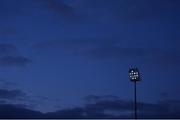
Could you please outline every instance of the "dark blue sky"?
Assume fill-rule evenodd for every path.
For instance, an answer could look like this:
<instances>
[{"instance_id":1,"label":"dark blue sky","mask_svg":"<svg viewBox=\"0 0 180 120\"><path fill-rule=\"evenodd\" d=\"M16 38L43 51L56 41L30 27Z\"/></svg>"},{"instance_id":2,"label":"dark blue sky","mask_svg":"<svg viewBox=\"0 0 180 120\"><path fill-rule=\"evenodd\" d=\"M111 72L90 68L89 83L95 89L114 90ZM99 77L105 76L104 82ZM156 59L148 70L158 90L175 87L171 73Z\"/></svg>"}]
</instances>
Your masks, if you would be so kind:
<instances>
[{"instance_id":1,"label":"dark blue sky","mask_svg":"<svg viewBox=\"0 0 180 120\"><path fill-rule=\"evenodd\" d=\"M179 92L180 88L179 74L180 68L180 51L179 47L180 31L180 0L0 0L0 94L0 101L3 104L20 104L42 112L48 112L68 108L83 106L86 102L85 98L88 96L115 96L124 101L129 101L133 100L133 86L128 77L128 69L135 66L139 68L142 75L142 82L138 83L138 100L144 103L156 103L162 100L180 100Z\"/></svg>"}]
</instances>

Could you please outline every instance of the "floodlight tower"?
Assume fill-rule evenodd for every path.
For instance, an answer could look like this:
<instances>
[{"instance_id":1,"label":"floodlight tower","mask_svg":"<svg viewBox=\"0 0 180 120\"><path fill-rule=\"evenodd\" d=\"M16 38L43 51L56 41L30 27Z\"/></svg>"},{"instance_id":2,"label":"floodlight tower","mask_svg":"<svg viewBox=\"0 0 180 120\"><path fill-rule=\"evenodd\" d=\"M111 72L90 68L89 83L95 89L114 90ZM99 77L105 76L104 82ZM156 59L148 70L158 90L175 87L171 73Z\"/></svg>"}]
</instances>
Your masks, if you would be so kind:
<instances>
[{"instance_id":1,"label":"floodlight tower","mask_svg":"<svg viewBox=\"0 0 180 120\"><path fill-rule=\"evenodd\" d=\"M136 83L139 81L141 81L140 74L138 68L133 68L129 69L129 75L130 81L134 82L134 118L137 119L137 98L136 87Z\"/></svg>"}]
</instances>

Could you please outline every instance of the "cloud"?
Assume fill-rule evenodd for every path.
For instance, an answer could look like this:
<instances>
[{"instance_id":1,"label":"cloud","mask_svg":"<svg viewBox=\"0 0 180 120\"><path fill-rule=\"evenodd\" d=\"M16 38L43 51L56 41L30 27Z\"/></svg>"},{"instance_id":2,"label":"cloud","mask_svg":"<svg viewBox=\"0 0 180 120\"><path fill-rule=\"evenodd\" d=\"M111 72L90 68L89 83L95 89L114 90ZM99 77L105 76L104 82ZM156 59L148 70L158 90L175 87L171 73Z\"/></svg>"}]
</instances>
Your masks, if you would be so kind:
<instances>
[{"instance_id":1,"label":"cloud","mask_svg":"<svg viewBox=\"0 0 180 120\"><path fill-rule=\"evenodd\" d=\"M24 66L28 64L29 63L31 63L31 60L19 54L19 50L18 49L14 44L0 43L0 66Z\"/></svg>"},{"instance_id":2,"label":"cloud","mask_svg":"<svg viewBox=\"0 0 180 120\"><path fill-rule=\"evenodd\" d=\"M145 103L141 105L138 105L141 107L138 109L142 110L140 112L140 116L143 118L180 118L179 111L180 113L180 100L162 100L157 103L153 104L145 104Z\"/></svg>"},{"instance_id":3,"label":"cloud","mask_svg":"<svg viewBox=\"0 0 180 120\"><path fill-rule=\"evenodd\" d=\"M28 64L29 63L31 63L31 60L22 56L2 56L4 57L0 57L0 65L3 66L24 66Z\"/></svg>"},{"instance_id":4,"label":"cloud","mask_svg":"<svg viewBox=\"0 0 180 120\"><path fill-rule=\"evenodd\" d=\"M1 104L3 105L0 105L0 118L3 119L10 119L14 118L18 119L23 118L32 118L30 119L35 118L42 118L42 113L37 111L32 110L25 108L23 107L25 106L19 105L5 104Z\"/></svg>"},{"instance_id":5,"label":"cloud","mask_svg":"<svg viewBox=\"0 0 180 120\"><path fill-rule=\"evenodd\" d=\"M44 115L48 118L82 118L83 116L83 112L84 112L82 108L75 108L71 109L68 109L60 110L56 112L51 112L45 114L47 115Z\"/></svg>"},{"instance_id":6,"label":"cloud","mask_svg":"<svg viewBox=\"0 0 180 120\"><path fill-rule=\"evenodd\" d=\"M139 115L140 118L179 118L180 116L180 115L177 114L180 112L180 100L163 100L156 103L148 103L140 102L138 103ZM86 107L86 111L93 112L101 112L110 111L108 112L112 114L110 115L117 117L117 118L121 118L123 116L127 118L131 118L133 113L133 101L129 101L120 99L114 99L110 100L111 97L107 97L107 100L105 100L105 96L101 96L103 97L103 100L99 100L98 98L97 102L89 104L86 104L85 109ZM98 97L100 96L95 96ZM116 112L116 116L115 114Z\"/></svg>"},{"instance_id":7,"label":"cloud","mask_svg":"<svg viewBox=\"0 0 180 120\"><path fill-rule=\"evenodd\" d=\"M12 90L4 89L0 89L0 99L10 100L21 99L26 97L26 94L20 90L18 89Z\"/></svg>"},{"instance_id":8,"label":"cloud","mask_svg":"<svg viewBox=\"0 0 180 120\"><path fill-rule=\"evenodd\" d=\"M65 39L49 40L40 42L33 45L33 49L38 52L43 52L48 51L56 53L62 53L68 55L82 56L85 58L99 60L121 60L122 62L128 60L133 60L136 62L142 62L141 64L149 66L158 67L167 67L171 68L173 67L177 67L177 64L180 64L180 57L179 50L177 49L170 49L153 47L153 44L152 46L148 46L148 48L138 45L134 47L130 46L124 46L122 41L120 40L115 39L111 38L79 38L73 39L68 38L70 39Z\"/></svg>"},{"instance_id":9,"label":"cloud","mask_svg":"<svg viewBox=\"0 0 180 120\"><path fill-rule=\"evenodd\" d=\"M131 101L123 100L115 96L103 96L89 95L91 96L87 96L86 99L92 99L95 101L92 103L88 103L83 106L84 107L79 107L68 109L64 109L54 112L46 113L48 119L49 118L96 118L94 119L101 118L133 118L133 101ZM164 100L157 103L148 103L140 102L138 103L139 115L138 113L139 118L180 118L179 111L180 113L180 100Z\"/></svg>"},{"instance_id":10,"label":"cloud","mask_svg":"<svg viewBox=\"0 0 180 120\"><path fill-rule=\"evenodd\" d=\"M41 96L42 97L30 96L26 93L20 89L14 88L14 84L12 83L5 80L0 80L0 88L1 86L0 93L0 105L7 104L17 105L17 104L22 106L23 107L31 109L38 109L39 106L45 105L44 101L45 103L48 99L49 104L51 102L52 104L53 100L47 97ZM15 87L17 87L17 84L15 84ZM13 84L13 86L11 85ZM4 87L1 87L2 86Z\"/></svg>"},{"instance_id":11,"label":"cloud","mask_svg":"<svg viewBox=\"0 0 180 120\"><path fill-rule=\"evenodd\" d=\"M7 101L5 100L0 100L0 104L7 104Z\"/></svg>"},{"instance_id":12,"label":"cloud","mask_svg":"<svg viewBox=\"0 0 180 120\"><path fill-rule=\"evenodd\" d=\"M60 118L63 119L83 119L81 118L85 119L86 118L91 119L95 119L102 118L100 119L105 118L114 118L114 116L112 115L107 114L94 111L92 112L87 112L87 110L83 108L73 108L71 109L66 109L55 112L47 113L45 114L46 118L53 119L53 118L56 119Z\"/></svg>"},{"instance_id":13,"label":"cloud","mask_svg":"<svg viewBox=\"0 0 180 120\"><path fill-rule=\"evenodd\" d=\"M18 86L17 83L11 82L1 78L0 81L0 100L5 101L7 103L12 103L26 101L28 97L26 93L23 91L19 89L13 87L17 87Z\"/></svg>"},{"instance_id":14,"label":"cloud","mask_svg":"<svg viewBox=\"0 0 180 120\"><path fill-rule=\"evenodd\" d=\"M5 104L0 105L0 118L17 118L15 119L22 118L46 118L53 119L58 118L56 119L69 118L74 118L78 119L87 118L96 118L94 119L101 118L133 118L133 101L131 101L123 100L118 97L109 95L105 96L101 96L91 95L86 98L90 99L94 99L94 103L88 103L81 107L79 107L63 109L53 112L43 113L26 108L27 107L23 105L19 105ZM138 113L138 117L141 118L180 118L179 111L180 113L180 100L163 100L156 103L149 103L139 102L138 105L138 109L139 109Z\"/></svg>"},{"instance_id":15,"label":"cloud","mask_svg":"<svg viewBox=\"0 0 180 120\"><path fill-rule=\"evenodd\" d=\"M6 79L2 79L1 77L0 82L0 88L4 88L2 89L7 88L11 88L15 86L17 86L17 84L13 82L7 81Z\"/></svg>"},{"instance_id":16,"label":"cloud","mask_svg":"<svg viewBox=\"0 0 180 120\"><path fill-rule=\"evenodd\" d=\"M144 61L144 64L148 64L162 65L164 66L165 64L169 66L175 65L176 63L179 64L180 59L180 55L178 50L169 49L156 48L152 46L146 48L142 46L132 47L133 46L125 47L120 43L122 42L115 39L105 38L82 38L80 39L72 39L52 40L40 42L33 45L33 49L37 50L38 51L43 51L49 50L53 52L62 51L60 52L70 53L74 55L79 55L85 57L97 59L103 60L101 59L118 59L125 60L130 59L128 60L139 58Z\"/></svg>"},{"instance_id":17,"label":"cloud","mask_svg":"<svg viewBox=\"0 0 180 120\"><path fill-rule=\"evenodd\" d=\"M108 96L102 96L90 95L85 98L86 100L88 99L92 100L93 98L93 103L84 104L86 105L84 107L80 107L69 109L63 109L56 112L47 113L47 117L50 118L96 118L133 118L133 101L131 101L123 100L116 96L106 95ZM157 103L149 103L139 102L138 104L139 114L139 118L178 118L180 117L178 113L180 112L180 108L179 110L180 104L180 100L164 100Z\"/></svg>"},{"instance_id":18,"label":"cloud","mask_svg":"<svg viewBox=\"0 0 180 120\"><path fill-rule=\"evenodd\" d=\"M0 47L0 56L5 55L10 55L14 54L18 52L18 50L16 46L12 44L2 44L1 42Z\"/></svg>"},{"instance_id":19,"label":"cloud","mask_svg":"<svg viewBox=\"0 0 180 120\"><path fill-rule=\"evenodd\" d=\"M88 102L95 102L105 100L115 100L119 99L119 97L111 95L98 96L96 95L88 95L90 96L86 96L84 99Z\"/></svg>"},{"instance_id":20,"label":"cloud","mask_svg":"<svg viewBox=\"0 0 180 120\"><path fill-rule=\"evenodd\" d=\"M86 104L86 105L85 107L88 112L102 112L102 113L106 110L113 111L117 111L122 112L131 111L133 107L132 104L133 106L132 102L120 100L103 100L101 101L97 101L96 103Z\"/></svg>"},{"instance_id":21,"label":"cloud","mask_svg":"<svg viewBox=\"0 0 180 120\"><path fill-rule=\"evenodd\" d=\"M82 53L82 51L85 51L91 48L95 48L99 46L108 46L113 45L118 42L116 40L112 40L109 38L68 38L70 39L66 38L68 39L64 39L48 40L36 43L32 46L33 49L37 51L43 51L43 52L47 50L50 50L56 52L57 48L59 52L59 50L61 50L65 52L70 52L76 54Z\"/></svg>"}]
</instances>

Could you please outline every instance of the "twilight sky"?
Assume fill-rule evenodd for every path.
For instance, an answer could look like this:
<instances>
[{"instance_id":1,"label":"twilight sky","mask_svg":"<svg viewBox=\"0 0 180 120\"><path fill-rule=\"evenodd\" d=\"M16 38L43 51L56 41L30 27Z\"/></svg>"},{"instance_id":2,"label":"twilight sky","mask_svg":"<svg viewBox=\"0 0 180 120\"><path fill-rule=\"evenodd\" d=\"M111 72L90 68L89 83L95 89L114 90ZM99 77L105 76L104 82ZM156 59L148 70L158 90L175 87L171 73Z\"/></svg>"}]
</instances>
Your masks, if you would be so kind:
<instances>
[{"instance_id":1,"label":"twilight sky","mask_svg":"<svg viewBox=\"0 0 180 120\"><path fill-rule=\"evenodd\" d=\"M151 112L161 109L162 104L166 104L174 106L178 106L174 114L180 113L180 98L179 94L180 88L179 74L180 68L180 50L179 46L180 42L180 1L178 0L0 0L0 102L6 109L10 105L15 105L44 113L57 111L71 108L76 110L78 108L83 110L93 106L97 111L99 99L102 102L110 100L110 106L104 107L102 117L105 117L107 112L112 115L119 114L127 114L132 112L129 105L133 99L133 84L129 81L128 74L129 67L138 67L142 75L142 80L138 85L138 100L145 106L150 107ZM93 98L97 103L91 104ZM98 116L89 114L90 118ZM111 107L118 104L119 108ZM123 109L122 102L126 105Z\"/></svg>"}]
</instances>

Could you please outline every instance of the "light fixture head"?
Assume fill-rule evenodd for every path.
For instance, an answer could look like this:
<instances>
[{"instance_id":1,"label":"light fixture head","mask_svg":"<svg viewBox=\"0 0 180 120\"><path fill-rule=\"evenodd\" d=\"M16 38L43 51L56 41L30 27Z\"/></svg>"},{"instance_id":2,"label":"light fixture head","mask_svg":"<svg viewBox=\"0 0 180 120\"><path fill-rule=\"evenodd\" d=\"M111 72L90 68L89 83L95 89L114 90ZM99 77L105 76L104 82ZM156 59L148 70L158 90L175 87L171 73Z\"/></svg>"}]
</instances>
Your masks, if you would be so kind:
<instances>
[{"instance_id":1,"label":"light fixture head","mask_svg":"<svg viewBox=\"0 0 180 120\"><path fill-rule=\"evenodd\" d=\"M140 78L140 74L138 69L136 68L133 68L129 69L129 76L130 80L135 82L136 81L140 81L141 79Z\"/></svg>"}]
</instances>

